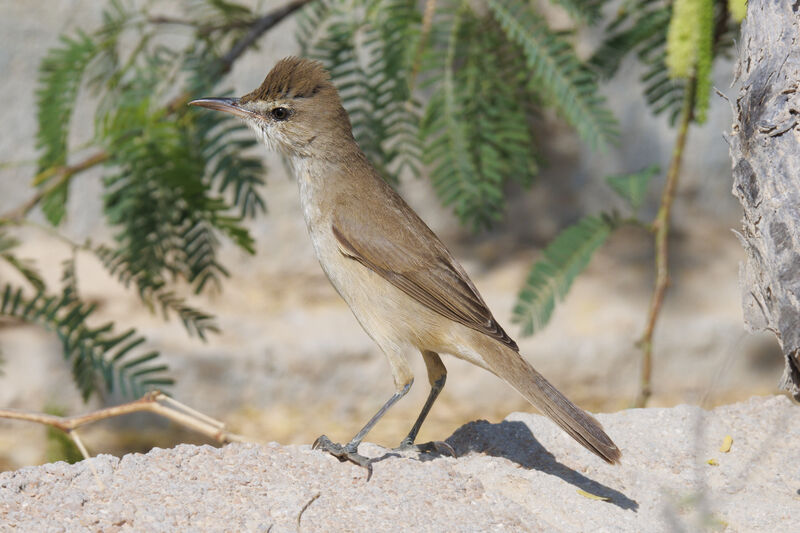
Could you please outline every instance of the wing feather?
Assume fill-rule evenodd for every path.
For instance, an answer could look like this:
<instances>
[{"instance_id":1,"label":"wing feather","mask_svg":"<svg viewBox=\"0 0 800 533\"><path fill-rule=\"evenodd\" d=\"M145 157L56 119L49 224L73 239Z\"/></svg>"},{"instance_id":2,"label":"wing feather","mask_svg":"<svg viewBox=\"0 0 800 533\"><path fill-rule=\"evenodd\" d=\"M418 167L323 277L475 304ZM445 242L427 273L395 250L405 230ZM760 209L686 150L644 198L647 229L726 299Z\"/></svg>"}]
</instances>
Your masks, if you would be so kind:
<instances>
[{"instance_id":1,"label":"wing feather","mask_svg":"<svg viewBox=\"0 0 800 533\"><path fill-rule=\"evenodd\" d=\"M408 224L393 228L392 239L378 226L360 223L356 216L339 213L334 218L332 230L342 253L367 267L423 305L445 317L492 337L518 351L518 346L505 332L494 318L475 287L464 271L429 228L410 211L400 210Z\"/></svg>"}]
</instances>

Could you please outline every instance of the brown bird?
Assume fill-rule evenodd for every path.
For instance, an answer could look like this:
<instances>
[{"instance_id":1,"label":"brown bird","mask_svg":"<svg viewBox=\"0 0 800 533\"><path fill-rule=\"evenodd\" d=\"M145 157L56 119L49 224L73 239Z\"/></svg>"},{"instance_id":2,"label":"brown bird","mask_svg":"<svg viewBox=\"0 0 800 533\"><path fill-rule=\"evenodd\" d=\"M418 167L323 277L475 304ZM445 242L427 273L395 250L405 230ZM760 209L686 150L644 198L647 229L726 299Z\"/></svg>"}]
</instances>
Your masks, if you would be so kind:
<instances>
[{"instance_id":1,"label":"brown bird","mask_svg":"<svg viewBox=\"0 0 800 533\"><path fill-rule=\"evenodd\" d=\"M387 356L393 375L396 391L347 445L339 445L322 436L313 444L339 458L370 468L370 460L358 453L358 445L384 413L409 391L414 379L406 358L410 352L419 351L426 364L431 390L423 409L400 447L429 451L435 444L414 445L418 431L445 382L446 372L439 353L451 354L487 370L502 378L582 445L609 463L616 463L622 454L593 417L569 401L519 354L518 347L497 322L467 274L434 233L374 169L353 138L350 120L325 69L319 62L293 57L279 61L256 90L240 98L202 98L189 104L241 116L267 146L283 152L290 161L299 186L303 213L316 255L328 279L349 306L360 324Z\"/></svg>"}]
</instances>

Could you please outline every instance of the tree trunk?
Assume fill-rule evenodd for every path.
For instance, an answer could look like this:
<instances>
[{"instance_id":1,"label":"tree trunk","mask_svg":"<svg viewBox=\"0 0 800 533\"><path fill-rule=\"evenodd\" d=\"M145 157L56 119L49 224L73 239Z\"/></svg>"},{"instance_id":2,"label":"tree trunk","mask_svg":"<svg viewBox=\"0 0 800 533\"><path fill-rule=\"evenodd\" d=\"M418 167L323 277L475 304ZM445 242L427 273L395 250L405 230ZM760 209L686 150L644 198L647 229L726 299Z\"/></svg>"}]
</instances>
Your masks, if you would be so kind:
<instances>
[{"instance_id":1,"label":"tree trunk","mask_svg":"<svg viewBox=\"0 0 800 533\"><path fill-rule=\"evenodd\" d=\"M787 362L780 385L800 401L800 126L800 0L750 0L739 43L739 58L735 75L738 85L734 123L730 139L730 151L733 169L733 194L738 197L744 209L743 228L740 237L748 258L739 268L745 322L750 331L771 330L778 338Z\"/></svg>"}]
</instances>

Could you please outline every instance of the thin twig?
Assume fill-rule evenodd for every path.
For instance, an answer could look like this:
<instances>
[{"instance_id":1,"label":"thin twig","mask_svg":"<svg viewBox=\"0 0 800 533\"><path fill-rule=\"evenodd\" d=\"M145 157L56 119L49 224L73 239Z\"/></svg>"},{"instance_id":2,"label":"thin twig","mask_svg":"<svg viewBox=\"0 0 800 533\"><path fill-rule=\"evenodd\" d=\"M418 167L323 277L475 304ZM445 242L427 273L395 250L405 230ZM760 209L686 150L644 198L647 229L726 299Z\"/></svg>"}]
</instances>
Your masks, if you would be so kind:
<instances>
[{"instance_id":1,"label":"thin twig","mask_svg":"<svg viewBox=\"0 0 800 533\"><path fill-rule=\"evenodd\" d=\"M184 26L192 28L196 31L199 36L205 37L216 31L220 31L243 28L248 28L257 22L258 19L246 19L234 20L226 23L216 24L203 24L196 21L167 16L151 16L146 19L148 23L156 25L169 25Z\"/></svg>"},{"instance_id":2,"label":"thin twig","mask_svg":"<svg viewBox=\"0 0 800 533\"><path fill-rule=\"evenodd\" d=\"M136 412L149 411L160 415L186 427L193 429L222 443L234 442L246 442L245 437L226 431L223 423L197 411L167 396L159 391L153 391L145 394L142 398L123 404L98 410L87 414L67 417L35 412L29 412L12 409L0 409L0 418L29 421L53 427L66 433L73 441L85 459L90 459L91 456L78 433L77 428L97 421ZM87 463L102 491L105 487L93 464Z\"/></svg>"},{"instance_id":3,"label":"thin twig","mask_svg":"<svg viewBox=\"0 0 800 533\"><path fill-rule=\"evenodd\" d=\"M0 418L28 421L50 426L69 434L75 440L72 434L79 427L101 420L137 412L147 411L160 415L188 428L193 429L221 443L240 442L249 442L246 438L226 430L223 423L200 413L158 391L153 391L145 394L142 398L126 403L97 410L87 414L65 417L35 412L31 412L12 409L0 409ZM81 449L85 456L89 456Z\"/></svg>"},{"instance_id":4,"label":"thin twig","mask_svg":"<svg viewBox=\"0 0 800 533\"><path fill-rule=\"evenodd\" d=\"M669 282L668 259L668 237L671 207L680 173L684 148L687 141L689 127L693 118L697 81L696 77L691 77L687 82L680 123L666 182L662 195L660 208L652 227L655 234L656 272L656 283L651 301L646 328L641 340L637 344L642 350L642 362L639 394L634 404L638 407L644 407L652 394L651 378L652 374L652 339L656 323ZM729 19L728 5L723 1L721 10L717 17L713 35L713 47L715 55L725 33Z\"/></svg>"},{"instance_id":5,"label":"thin twig","mask_svg":"<svg viewBox=\"0 0 800 533\"><path fill-rule=\"evenodd\" d=\"M79 436L77 430L74 429L68 432L68 434L72 439L75 444L85 459L91 459L88 451ZM92 472L98 485L101 490L105 490L105 486L100 478L98 473L94 466L91 462L87 463Z\"/></svg>"},{"instance_id":6,"label":"thin twig","mask_svg":"<svg viewBox=\"0 0 800 533\"><path fill-rule=\"evenodd\" d=\"M200 29L199 28L203 27L196 22L191 20L168 16L160 15L156 15L154 16L150 16L146 18L146 21L151 24L160 25L164 24L169 25L178 25L187 26Z\"/></svg>"},{"instance_id":7,"label":"thin twig","mask_svg":"<svg viewBox=\"0 0 800 533\"><path fill-rule=\"evenodd\" d=\"M175 408L183 411L197 418L202 420L210 425L220 429L224 428L224 423L194 409L166 395L162 395L159 400L164 403L170 405Z\"/></svg>"},{"instance_id":8,"label":"thin twig","mask_svg":"<svg viewBox=\"0 0 800 533\"><path fill-rule=\"evenodd\" d=\"M68 434L75 444L84 458L85 459L90 459L91 457L87 449L84 444L80 438L76 429L68 431Z\"/></svg>"},{"instance_id":9,"label":"thin twig","mask_svg":"<svg viewBox=\"0 0 800 533\"><path fill-rule=\"evenodd\" d=\"M648 314L645 330L638 344L642 351L640 386L639 394L635 402L635 407L645 407L652 393L652 340L656 324L663 302L666 290L670 282L668 266L668 240L671 209L681 169L682 158L694 109L696 78L691 78L687 84L678 133L662 194L660 207L653 225L655 246L656 280Z\"/></svg>"},{"instance_id":10,"label":"thin twig","mask_svg":"<svg viewBox=\"0 0 800 533\"><path fill-rule=\"evenodd\" d=\"M60 232L56 228L45 223L41 223L23 218L14 220L0 218L0 225L8 224L23 227L28 227L36 229L53 237L71 248L73 254L78 251L92 251L90 240L81 243L72 239Z\"/></svg>"}]
</instances>

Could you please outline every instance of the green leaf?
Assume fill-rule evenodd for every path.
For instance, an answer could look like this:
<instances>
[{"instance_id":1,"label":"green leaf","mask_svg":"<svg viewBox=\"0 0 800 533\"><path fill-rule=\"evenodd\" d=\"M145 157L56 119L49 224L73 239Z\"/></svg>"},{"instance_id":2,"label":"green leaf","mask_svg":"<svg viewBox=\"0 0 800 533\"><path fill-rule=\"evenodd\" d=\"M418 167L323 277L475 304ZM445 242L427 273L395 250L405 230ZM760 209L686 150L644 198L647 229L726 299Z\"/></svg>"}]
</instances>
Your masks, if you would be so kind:
<instances>
[{"instance_id":1,"label":"green leaf","mask_svg":"<svg viewBox=\"0 0 800 533\"><path fill-rule=\"evenodd\" d=\"M19 240L6 234L4 231L0 231L0 253L6 253L10 252L20 244Z\"/></svg>"},{"instance_id":2,"label":"green leaf","mask_svg":"<svg viewBox=\"0 0 800 533\"><path fill-rule=\"evenodd\" d=\"M68 137L72 114L86 68L98 52L98 46L90 37L80 31L75 38L61 36L61 47L51 48L39 65L39 87L36 92L37 118L38 125L37 136L37 146L42 152L37 162L39 175L45 175L46 170L65 165L67 161ZM49 222L54 225L58 225L64 216L67 197L67 184L62 183L43 198L42 207ZM49 178L38 180L37 185L45 187Z\"/></svg>"},{"instance_id":3,"label":"green leaf","mask_svg":"<svg viewBox=\"0 0 800 533\"><path fill-rule=\"evenodd\" d=\"M21 260L14 255L9 253L4 253L0 255L4 260L18 271L31 285L36 290L43 290L45 285L40 273L35 267L30 260Z\"/></svg>"},{"instance_id":4,"label":"green leaf","mask_svg":"<svg viewBox=\"0 0 800 533\"><path fill-rule=\"evenodd\" d=\"M669 23L670 15L669 9L665 8L650 10L643 7L638 7L634 9L636 18L630 26L620 30L619 27L630 18L629 12L623 11L617 19L606 30L605 39L592 56L588 63L604 78L611 78L617 71L624 58L634 50L662 34Z\"/></svg>"},{"instance_id":5,"label":"green leaf","mask_svg":"<svg viewBox=\"0 0 800 533\"><path fill-rule=\"evenodd\" d=\"M72 257L62 261L62 274L61 278L62 288L62 298L67 301L72 301L79 298L77 281L76 266L76 257L74 251Z\"/></svg>"},{"instance_id":6,"label":"green leaf","mask_svg":"<svg viewBox=\"0 0 800 533\"><path fill-rule=\"evenodd\" d=\"M238 209L240 218L252 218L267 211L259 190L264 184L265 169L261 159L247 154L249 148L256 144L248 128L239 121L221 113L200 112L190 114L191 120L184 123L190 137L186 139L199 153L206 162L206 182L228 198L232 195L232 206ZM235 242L246 249L241 240Z\"/></svg>"},{"instance_id":7,"label":"green leaf","mask_svg":"<svg viewBox=\"0 0 800 533\"><path fill-rule=\"evenodd\" d=\"M602 16L602 9L607 0L551 0L551 3L561 6L574 20L586 23L594 23L600 20Z\"/></svg>"},{"instance_id":8,"label":"green leaf","mask_svg":"<svg viewBox=\"0 0 800 533\"><path fill-rule=\"evenodd\" d=\"M89 325L96 307L82 301L74 294L58 297L39 291L30 298L21 287L5 283L0 300L0 315L39 325L55 333L61 341L64 359L70 364L73 376L84 400L103 391L112 392L118 385L127 396L138 397L152 386L145 381L170 380L165 365L154 367L146 374L126 374L124 370L161 357L157 352L148 352L144 355L137 355L132 349L145 342L132 330L121 335L114 333L112 324L96 327ZM115 355L111 353L114 347L124 341L128 344Z\"/></svg>"},{"instance_id":9,"label":"green leaf","mask_svg":"<svg viewBox=\"0 0 800 533\"><path fill-rule=\"evenodd\" d=\"M39 87L37 91L37 118L38 122L37 147L44 151L38 159L39 172L66 163L67 143L70 121L85 69L98 51L98 47L90 37L80 31L75 38L64 36L60 38L61 46L50 49L39 65Z\"/></svg>"},{"instance_id":10,"label":"green leaf","mask_svg":"<svg viewBox=\"0 0 800 533\"><path fill-rule=\"evenodd\" d=\"M207 333L212 332L219 332L219 329L215 322L215 317L196 308L187 305L185 299L177 296L171 292L161 292L155 296L161 308L162 313L166 318L170 312L175 312L181 320L189 334L196 334L201 340L206 340Z\"/></svg>"},{"instance_id":11,"label":"green leaf","mask_svg":"<svg viewBox=\"0 0 800 533\"><path fill-rule=\"evenodd\" d=\"M103 139L108 153L113 154L114 173L105 178L104 210L110 224L115 230L116 247L102 246L96 251L108 270L126 284L134 283L142 300L152 306L155 297L173 278L183 278L197 293L212 285L217 285L228 273L218 260L219 234L225 233L239 246L253 253L253 240L240 218L229 214L232 207L238 207L242 214L254 214L263 204L255 188L262 183L260 162L234 152L242 146L237 135L242 130L228 121L185 110L175 112L187 114L181 120L165 117L163 111L155 110L149 93L131 87L123 104L107 113L103 121ZM233 196L233 206L223 197L216 196L214 189Z\"/></svg>"},{"instance_id":12,"label":"green leaf","mask_svg":"<svg viewBox=\"0 0 800 533\"><path fill-rule=\"evenodd\" d=\"M685 80L672 78L666 65L666 53L667 31L672 11L671 7L659 1L647 0L632 0L620 8L617 16L606 29L607 37L590 60L590 64L604 77L609 78L616 72L625 56L635 51L644 68L644 73L641 77L646 101L655 114L668 113L670 123L674 124L679 114L684 100Z\"/></svg>"},{"instance_id":13,"label":"green leaf","mask_svg":"<svg viewBox=\"0 0 800 533\"><path fill-rule=\"evenodd\" d=\"M24 277L35 290L40 291L46 287L40 273L32 261L18 258L13 252L13 249L19 245L19 240L9 236L4 232L0 231L0 257L23 277Z\"/></svg>"},{"instance_id":14,"label":"green leaf","mask_svg":"<svg viewBox=\"0 0 800 533\"><path fill-rule=\"evenodd\" d=\"M641 207L645 198L650 182L660 171L659 165L654 164L640 171L632 173L620 175L608 176L605 179L609 186L636 211Z\"/></svg>"},{"instance_id":15,"label":"green leaf","mask_svg":"<svg viewBox=\"0 0 800 533\"><path fill-rule=\"evenodd\" d=\"M713 60L717 55L724 54L732 48L738 25L730 19L725 2L705 0L683 0L670 4L652 0L631 0L619 8L618 15L605 31L608 36L592 57L590 64L604 77L612 76L628 53L635 52L645 69L641 79L644 89L645 99L655 114L667 113L671 124L675 124L685 100L686 78L671 76L668 66L667 29L673 27L670 64L685 75L697 75L694 120L703 121L710 91L710 72ZM683 13L687 5L693 9ZM697 55L698 46L703 51ZM675 18L675 25L669 24Z\"/></svg>"},{"instance_id":16,"label":"green leaf","mask_svg":"<svg viewBox=\"0 0 800 533\"><path fill-rule=\"evenodd\" d=\"M426 58L426 82L436 87L423 116L420 131L424 146L423 159L431 168L430 174L433 185L443 204L452 207L461 221L475 230L487 227L502 217L505 206L504 187L510 180L528 186L538 170L528 105L531 99L524 70L524 64L512 44L507 41L495 21L486 17L478 17L468 10L460 10L452 14L443 14L434 21L434 29L442 35Z\"/></svg>"},{"instance_id":17,"label":"green leaf","mask_svg":"<svg viewBox=\"0 0 800 533\"><path fill-rule=\"evenodd\" d=\"M464 120L463 100L458 93L460 87L456 77L455 64L459 42L459 37L463 14L457 12L452 20L444 62L444 72L440 88L431 98L422 121L421 133L426 140L424 157L426 162L435 165L431 174L432 183L444 205L454 204L456 213L462 221L472 220L474 226L486 225L497 216L501 207L497 194L485 194L490 184L489 180L483 180L473 159L469 140L471 123Z\"/></svg>"},{"instance_id":18,"label":"green leaf","mask_svg":"<svg viewBox=\"0 0 800 533\"><path fill-rule=\"evenodd\" d=\"M581 273L588 264L593 254L606 240L614 228L613 222L604 218L586 217L562 231L546 248L541 259L534 264L524 285L519 294L513 312L513 321L521 325L523 336L531 335L545 326L549 320L558 301L563 300L577 275Z\"/></svg>"},{"instance_id":19,"label":"green leaf","mask_svg":"<svg viewBox=\"0 0 800 533\"><path fill-rule=\"evenodd\" d=\"M532 86L542 94L576 130L583 139L594 149L616 140L618 136L618 125L599 90L594 72L578 60L571 46L556 33L550 30L543 19L532 11L529 4L521 0L486 0L489 9L510 40L519 45L525 55L530 72Z\"/></svg>"},{"instance_id":20,"label":"green leaf","mask_svg":"<svg viewBox=\"0 0 800 533\"><path fill-rule=\"evenodd\" d=\"M405 168L418 175L421 150L419 145L417 104L411 96L409 84L414 53L417 47L421 17L415 0L358 1L356 10L349 2L331 0L322 2L314 2L305 8L299 18L297 36L304 55L321 61L329 71L351 120L354 136L363 152L383 178L395 183Z\"/></svg>"},{"instance_id":21,"label":"green leaf","mask_svg":"<svg viewBox=\"0 0 800 533\"><path fill-rule=\"evenodd\" d=\"M55 226L59 225L66 213L66 205L68 198L68 184L64 182L47 191L42 198L40 206L45 216L50 223Z\"/></svg>"},{"instance_id":22,"label":"green leaf","mask_svg":"<svg viewBox=\"0 0 800 533\"><path fill-rule=\"evenodd\" d=\"M297 30L295 37L300 46L300 55L306 57L310 57L317 54L312 54L312 50L316 48L320 42L331 21L337 17L341 12L336 9L337 5L342 3L337 0L317 0L309 3L300 11L297 17Z\"/></svg>"}]
</instances>

